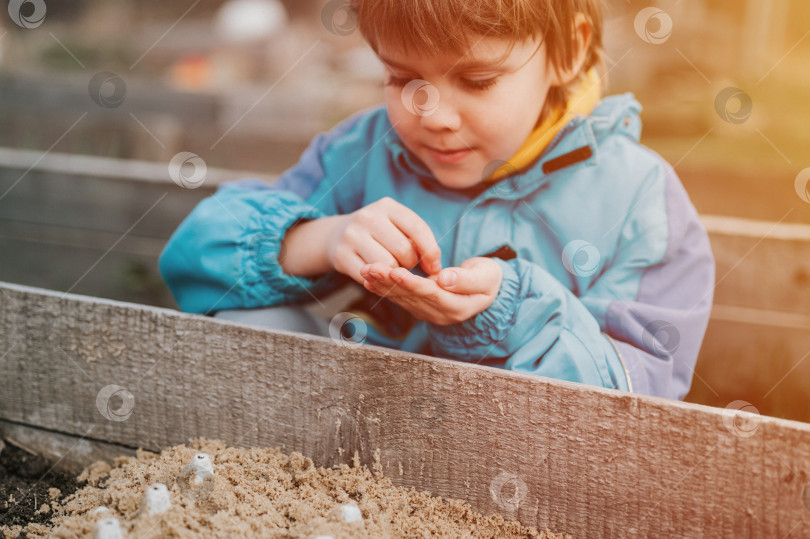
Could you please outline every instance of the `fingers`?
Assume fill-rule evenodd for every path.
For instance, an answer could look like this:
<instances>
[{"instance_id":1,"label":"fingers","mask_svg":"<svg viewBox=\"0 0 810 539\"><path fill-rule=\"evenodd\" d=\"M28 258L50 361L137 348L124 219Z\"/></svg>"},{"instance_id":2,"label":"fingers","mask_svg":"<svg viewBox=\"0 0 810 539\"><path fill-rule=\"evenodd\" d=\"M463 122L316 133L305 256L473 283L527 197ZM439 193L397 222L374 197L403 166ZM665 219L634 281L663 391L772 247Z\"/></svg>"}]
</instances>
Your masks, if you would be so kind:
<instances>
[{"instance_id":1,"label":"fingers","mask_svg":"<svg viewBox=\"0 0 810 539\"><path fill-rule=\"evenodd\" d=\"M393 267L398 265L408 268L413 268L419 261L419 256L415 245L392 221L387 221L380 226L379 229L370 231L372 236L391 256L396 263L392 263L383 259L366 258L369 262L376 261L387 263Z\"/></svg>"},{"instance_id":2,"label":"fingers","mask_svg":"<svg viewBox=\"0 0 810 539\"><path fill-rule=\"evenodd\" d=\"M358 244L356 254L367 263L377 262L392 267L396 267L400 265L398 261L389 251L384 245L373 239L369 239L369 241Z\"/></svg>"},{"instance_id":3,"label":"fingers","mask_svg":"<svg viewBox=\"0 0 810 539\"><path fill-rule=\"evenodd\" d=\"M364 286L370 290L381 295L404 296L429 296L435 293L439 289L432 280L420 277L401 267L393 268L377 263L364 266L360 272L365 281Z\"/></svg>"},{"instance_id":4,"label":"fingers","mask_svg":"<svg viewBox=\"0 0 810 539\"><path fill-rule=\"evenodd\" d=\"M454 268L445 268L439 273L437 281L440 286L445 290L460 294L473 294L482 292L483 287L481 283L480 275L472 270L458 267Z\"/></svg>"},{"instance_id":5,"label":"fingers","mask_svg":"<svg viewBox=\"0 0 810 539\"><path fill-rule=\"evenodd\" d=\"M361 269L367 264L364 260L355 254L352 254L343 259L340 266L335 268L340 272L347 275L360 284L363 284L364 279L361 273Z\"/></svg>"},{"instance_id":6,"label":"fingers","mask_svg":"<svg viewBox=\"0 0 810 539\"><path fill-rule=\"evenodd\" d=\"M430 228L420 216L405 206L397 203L390 215L395 226L412 241L416 248L422 268L429 274L436 274L441 268L441 251L435 238Z\"/></svg>"},{"instance_id":7,"label":"fingers","mask_svg":"<svg viewBox=\"0 0 810 539\"><path fill-rule=\"evenodd\" d=\"M436 286L434 282L428 279L415 275L404 268L393 268L389 275L389 279L407 291L419 294L428 294L435 290Z\"/></svg>"},{"instance_id":8,"label":"fingers","mask_svg":"<svg viewBox=\"0 0 810 539\"><path fill-rule=\"evenodd\" d=\"M350 214L343 226L335 232L335 246L330 250L329 257L332 266L340 272L347 266L346 258L356 256L369 263L380 262L392 267L402 266L410 269L420 263L428 275L435 275L441 268L441 251L429 226L418 214L391 198L385 197Z\"/></svg>"},{"instance_id":9,"label":"fingers","mask_svg":"<svg viewBox=\"0 0 810 539\"><path fill-rule=\"evenodd\" d=\"M390 272L392 268L383 264L374 263L372 264L367 264L361 268L360 273L364 281L362 283L366 289L376 294L384 297L388 295L396 285L389 277Z\"/></svg>"},{"instance_id":10,"label":"fingers","mask_svg":"<svg viewBox=\"0 0 810 539\"><path fill-rule=\"evenodd\" d=\"M491 291L493 282L501 279L501 270L496 261L490 259L478 257L465 261L460 267L448 268L441 270L436 279L438 284L445 290L460 294L472 294L487 293Z\"/></svg>"},{"instance_id":11,"label":"fingers","mask_svg":"<svg viewBox=\"0 0 810 539\"><path fill-rule=\"evenodd\" d=\"M380 263L374 263L370 264L365 264L360 270L361 276L367 280L377 282L381 282L388 279L389 274L392 269L391 267Z\"/></svg>"}]
</instances>

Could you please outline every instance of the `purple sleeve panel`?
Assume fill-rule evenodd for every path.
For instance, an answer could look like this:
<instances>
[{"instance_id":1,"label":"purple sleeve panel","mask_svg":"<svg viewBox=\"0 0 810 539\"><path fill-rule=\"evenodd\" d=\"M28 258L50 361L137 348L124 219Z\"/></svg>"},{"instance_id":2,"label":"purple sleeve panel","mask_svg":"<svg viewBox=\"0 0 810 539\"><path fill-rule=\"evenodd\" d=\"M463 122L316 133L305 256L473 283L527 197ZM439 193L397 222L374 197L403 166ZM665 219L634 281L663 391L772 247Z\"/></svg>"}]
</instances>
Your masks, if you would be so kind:
<instances>
[{"instance_id":1,"label":"purple sleeve panel","mask_svg":"<svg viewBox=\"0 0 810 539\"><path fill-rule=\"evenodd\" d=\"M630 374L634 392L682 400L689 391L697 358L708 323L713 297L715 274L715 267L707 233L700 222L696 211L674 171L668 165L665 180L665 200L668 229L666 252L661 262L646 269L641 278L635 301L614 301L609 304L606 315L607 332L614 341Z\"/></svg>"}]
</instances>

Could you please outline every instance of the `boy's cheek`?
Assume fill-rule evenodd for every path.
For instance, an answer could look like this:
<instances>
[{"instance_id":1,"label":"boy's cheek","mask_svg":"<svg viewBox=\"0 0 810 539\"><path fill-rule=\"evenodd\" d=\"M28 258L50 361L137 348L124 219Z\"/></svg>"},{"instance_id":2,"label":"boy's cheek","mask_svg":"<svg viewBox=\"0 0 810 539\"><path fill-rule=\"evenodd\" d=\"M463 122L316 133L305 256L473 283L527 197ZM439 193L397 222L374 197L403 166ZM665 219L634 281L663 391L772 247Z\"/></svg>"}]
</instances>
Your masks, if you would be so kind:
<instances>
[{"instance_id":1,"label":"boy's cheek","mask_svg":"<svg viewBox=\"0 0 810 539\"><path fill-rule=\"evenodd\" d=\"M401 100L401 96L399 92L395 90L387 89L385 95L387 113L395 130L405 121L410 113L406 110Z\"/></svg>"}]
</instances>

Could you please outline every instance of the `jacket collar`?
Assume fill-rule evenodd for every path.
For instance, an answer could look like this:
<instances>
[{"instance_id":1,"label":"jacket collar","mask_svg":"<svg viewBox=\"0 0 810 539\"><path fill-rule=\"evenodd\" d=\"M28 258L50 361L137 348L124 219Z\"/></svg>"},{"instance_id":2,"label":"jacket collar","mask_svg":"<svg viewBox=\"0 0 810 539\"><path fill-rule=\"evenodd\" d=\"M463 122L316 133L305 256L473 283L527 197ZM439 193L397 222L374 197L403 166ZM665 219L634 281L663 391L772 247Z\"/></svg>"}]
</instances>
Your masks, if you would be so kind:
<instances>
[{"instance_id":1,"label":"jacket collar","mask_svg":"<svg viewBox=\"0 0 810 539\"><path fill-rule=\"evenodd\" d=\"M598 146L601 141L614 134L620 134L639 141L641 126L639 115L641 107L632 94L628 93L603 98L589 116L577 115L566 124L536 159L527 166L501 181L491 185L502 198L510 198L510 192L516 198L523 195L528 189L536 188L539 182L544 183L546 176L573 166L593 166L599 162ZM392 162L397 167L426 179L433 183L438 183L429 168L406 148L394 130L390 129L384 140L385 145L391 153ZM497 188L500 183L505 181L509 188ZM551 162L551 166L543 166Z\"/></svg>"}]
</instances>

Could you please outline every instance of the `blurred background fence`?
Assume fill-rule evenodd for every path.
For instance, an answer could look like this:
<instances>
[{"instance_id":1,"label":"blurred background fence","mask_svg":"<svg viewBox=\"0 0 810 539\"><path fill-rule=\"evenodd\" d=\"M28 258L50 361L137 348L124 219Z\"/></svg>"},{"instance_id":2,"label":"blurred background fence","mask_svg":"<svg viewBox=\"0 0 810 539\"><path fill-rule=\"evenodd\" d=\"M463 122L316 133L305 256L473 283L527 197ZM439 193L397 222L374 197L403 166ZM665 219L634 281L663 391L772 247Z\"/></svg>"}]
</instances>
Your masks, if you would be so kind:
<instances>
[{"instance_id":1,"label":"blurred background fence","mask_svg":"<svg viewBox=\"0 0 810 539\"><path fill-rule=\"evenodd\" d=\"M310 139L358 110L382 102L381 67L354 27L342 3L334 0L185 0L176 2L119 0L5 1L19 11L0 10L0 280L160 306L176 307L157 271L156 260L168 236L201 198L210 194L218 182L251 176L269 180L295 163ZM607 93L634 92L644 106L642 142L662 154L674 166L709 229L718 263L716 305L689 400L723 407L741 399L765 414L810 421L810 267L810 128L810 4L802 0L672 0L660 1L612 0L606 4ZM208 168L203 184L191 190L171 181L168 164L180 152L193 152Z\"/></svg>"}]
</instances>

